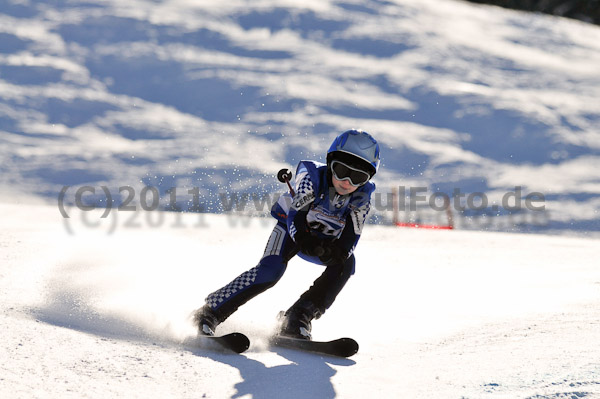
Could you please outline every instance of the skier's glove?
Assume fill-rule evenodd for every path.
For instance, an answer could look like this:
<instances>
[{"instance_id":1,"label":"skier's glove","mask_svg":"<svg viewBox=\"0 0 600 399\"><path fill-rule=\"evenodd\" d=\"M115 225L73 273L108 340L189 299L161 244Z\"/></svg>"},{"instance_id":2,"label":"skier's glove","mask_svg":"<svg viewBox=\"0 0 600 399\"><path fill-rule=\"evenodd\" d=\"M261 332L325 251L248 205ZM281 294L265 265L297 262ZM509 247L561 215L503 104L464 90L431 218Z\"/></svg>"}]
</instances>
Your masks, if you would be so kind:
<instances>
[{"instance_id":1,"label":"skier's glove","mask_svg":"<svg viewBox=\"0 0 600 399\"><path fill-rule=\"evenodd\" d=\"M309 256L315 256L319 257L325 253L325 249L322 244L322 240L314 236L308 232L299 230L295 235L295 240L301 252Z\"/></svg>"},{"instance_id":2,"label":"skier's glove","mask_svg":"<svg viewBox=\"0 0 600 399\"><path fill-rule=\"evenodd\" d=\"M319 258L323 264L327 266L337 264L341 264L346 261L347 257L347 252L338 245L332 244L325 247L324 252Z\"/></svg>"}]
</instances>

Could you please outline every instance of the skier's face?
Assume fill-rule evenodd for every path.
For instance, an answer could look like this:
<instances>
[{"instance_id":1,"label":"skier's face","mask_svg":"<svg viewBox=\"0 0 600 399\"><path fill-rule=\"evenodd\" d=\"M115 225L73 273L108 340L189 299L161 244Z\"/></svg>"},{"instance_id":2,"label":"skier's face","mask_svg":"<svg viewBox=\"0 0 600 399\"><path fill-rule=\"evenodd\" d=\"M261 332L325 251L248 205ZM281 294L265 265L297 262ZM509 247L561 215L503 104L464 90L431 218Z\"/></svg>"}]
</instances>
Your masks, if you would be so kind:
<instances>
[{"instance_id":1,"label":"skier's face","mask_svg":"<svg viewBox=\"0 0 600 399\"><path fill-rule=\"evenodd\" d=\"M338 194L343 195L347 195L352 193L357 190L358 187L353 186L348 180L339 180L334 177L336 176L332 176L332 182L335 189Z\"/></svg>"}]
</instances>

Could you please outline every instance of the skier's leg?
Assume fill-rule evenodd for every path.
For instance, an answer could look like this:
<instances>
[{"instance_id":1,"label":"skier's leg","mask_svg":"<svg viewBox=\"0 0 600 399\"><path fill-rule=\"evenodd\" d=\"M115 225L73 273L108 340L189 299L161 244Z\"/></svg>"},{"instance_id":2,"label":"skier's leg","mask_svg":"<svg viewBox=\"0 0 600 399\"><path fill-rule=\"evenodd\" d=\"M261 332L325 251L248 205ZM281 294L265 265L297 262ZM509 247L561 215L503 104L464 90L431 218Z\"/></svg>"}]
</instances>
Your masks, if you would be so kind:
<instances>
[{"instance_id":1,"label":"skier's leg","mask_svg":"<svg viewBox=\"0 0 600 399\"><path fill-rule=\"evenodd\" d=\"M275 226L267 243L264 254L257 266L243 273L225 286L209 295L206 299L206 304L195 313L195 321L202 334L212 335L217 325L225 320L241 306L254 297L276 284L285 272L289 259L295 255L295 246L284 225L279 223Z\"/></svg>"},{"instance_id":2,"label":"skier's leg","mask_svg":"<svg viewBox=\"0 0 600 399\"><path fill-rule=\"evenodd\" d=\"M354 271L355 263L355 258L352 254L345 262L329 266L325 270L320 277L315 280L313 284L306 292L302 294L301 299L312 302L319 310L319 317L333 304L337 296L341 291Z\"/></svg>"},{"instance_id":3,"label":"skier's leg","mask_svg":"<svg viewBox=\"0 0 600 399\"><path fill-rule=\"evenodd\" d=\"M317 278L311 287L301 295L300 299L285 312L285 317L281 329L282 334L300 338L311 339L311 321L316 318L317 319L331 306L354 271L355 261L354 254L345 261L345 262L328 266L319 278Z\"/></svg>"}]
</instances>

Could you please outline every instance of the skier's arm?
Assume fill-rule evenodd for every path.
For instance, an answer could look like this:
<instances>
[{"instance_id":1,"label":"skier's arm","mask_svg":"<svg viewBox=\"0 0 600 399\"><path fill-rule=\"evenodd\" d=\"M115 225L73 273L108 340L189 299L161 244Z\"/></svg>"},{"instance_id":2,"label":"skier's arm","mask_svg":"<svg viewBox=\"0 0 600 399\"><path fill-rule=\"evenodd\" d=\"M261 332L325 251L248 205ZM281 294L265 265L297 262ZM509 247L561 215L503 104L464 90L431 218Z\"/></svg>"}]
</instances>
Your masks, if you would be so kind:
<instances>
[{"instance_id":1,"label":"skier's arm","mask_svg":"<svg viewBox=\"0 0 600 399\"><path fill-rule=\"evenodd\" d=\"M305 235L302 233L309 233L309 231L306 220L306 216L315 198L314 187L307 170L303 165L300 165L296 173L296 193L292 200L292 204L288 213L287 221L288 227L288 231L293 240L297 242L297 233L300 232L300 236Z\"/></svg>"},{"instance_id":2,"label":"skier's arm","mask_svg":"<svg viewBox=\"0 0 600 399\"><path fill-rule=\"evenodd\" d=\"M353 209L352 208L347 218L346 225L339 240L340 245L345 251L348 257L352 254L360 238L368 214L370 210L370 203L368 202L361 206Z\"/></svg>"}]
</instances>

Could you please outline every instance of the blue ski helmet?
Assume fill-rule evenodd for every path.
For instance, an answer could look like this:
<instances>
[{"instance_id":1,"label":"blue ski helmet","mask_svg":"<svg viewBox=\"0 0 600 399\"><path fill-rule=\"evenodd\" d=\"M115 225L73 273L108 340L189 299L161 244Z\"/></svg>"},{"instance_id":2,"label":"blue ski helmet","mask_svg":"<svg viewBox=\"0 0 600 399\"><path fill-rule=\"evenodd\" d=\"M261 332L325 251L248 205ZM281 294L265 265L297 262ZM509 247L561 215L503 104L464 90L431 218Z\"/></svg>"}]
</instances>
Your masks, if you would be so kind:
<instances>
[{"instance_id":1,"label":"blue ski helmet","mask_svg":"<svg viewBox=\"0 0 600 399\"><path fill-rule=\"evenodd\" d=\"M334 159L351 165L367 172L372 178L377 171L380 163L380 152L378 143L370 134L361 130L352 129L344 132L335 138L327 153L327 163L329 167Z\"/></svg>"}]
</instances>

